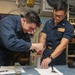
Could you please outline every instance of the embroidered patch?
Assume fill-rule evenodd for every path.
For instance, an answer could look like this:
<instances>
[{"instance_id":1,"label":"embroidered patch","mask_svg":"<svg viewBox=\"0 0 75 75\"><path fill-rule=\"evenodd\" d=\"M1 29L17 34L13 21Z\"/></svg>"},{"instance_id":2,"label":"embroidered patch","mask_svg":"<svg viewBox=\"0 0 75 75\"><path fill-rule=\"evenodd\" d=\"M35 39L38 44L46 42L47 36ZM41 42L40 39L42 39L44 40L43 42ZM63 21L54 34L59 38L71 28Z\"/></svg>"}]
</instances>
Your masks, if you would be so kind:
<instances>
[{"instance_id":1,"label":"embroidered patch","mask_svg":"<svg viewBox=\"0 0 75 75\"><path fill-rule=\"evenodd\" d=\"M61 32L65 32L65 28L58 28L57 31Z\"/></svg>"}]
</instances>

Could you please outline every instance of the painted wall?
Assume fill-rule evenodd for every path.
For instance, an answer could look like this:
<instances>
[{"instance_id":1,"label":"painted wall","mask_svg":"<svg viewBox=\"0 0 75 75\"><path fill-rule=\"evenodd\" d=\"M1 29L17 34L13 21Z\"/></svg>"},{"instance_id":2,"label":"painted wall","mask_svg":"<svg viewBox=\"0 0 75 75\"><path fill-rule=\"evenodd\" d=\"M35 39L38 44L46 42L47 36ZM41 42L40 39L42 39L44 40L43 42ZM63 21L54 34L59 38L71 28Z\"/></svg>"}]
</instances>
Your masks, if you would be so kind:
<instances>
[{"instance_id":1,"label":"painted wall","mask_svg":"<svg viewBox=\"0 0 75 75\"><path fill-rule=\"evenodd\" d=\"M24 7L20 6L19 9L16 5L16 0L0 0L0 13L5 14L22 14L20 13L24 14L23 13L28 11L33 10L37 12L38 12L38 11L40 7L40 5L39 4L35 4L33 8L28 7L26 6Z\"/></svg>"}]
</instances>

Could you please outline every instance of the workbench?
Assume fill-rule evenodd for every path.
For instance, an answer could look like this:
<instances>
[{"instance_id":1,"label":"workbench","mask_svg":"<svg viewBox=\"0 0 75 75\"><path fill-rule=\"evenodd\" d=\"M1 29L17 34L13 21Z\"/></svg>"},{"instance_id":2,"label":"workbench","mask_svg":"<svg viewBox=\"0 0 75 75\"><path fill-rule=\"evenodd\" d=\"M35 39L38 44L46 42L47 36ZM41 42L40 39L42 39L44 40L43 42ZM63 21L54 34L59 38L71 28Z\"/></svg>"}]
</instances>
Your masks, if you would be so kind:
<instances>
[{"instance_id":1,"label":"workbench","mask_svg":"<svg viewBox=\"0 0 75 75\"><path fill-rule=\"evenodd\" d=\"M68 68L68 66L66 65L59 66L61 65L57 66L53 66L56 67L61 73L62 71L63 75L75 75L75 68ZM35 70L33 66L22 66L25 71L25 73L23 74L20 75L39 75L39 73ZM16 75L14 74L7 74L10 75Z\"/></svg>"}]
</instances>

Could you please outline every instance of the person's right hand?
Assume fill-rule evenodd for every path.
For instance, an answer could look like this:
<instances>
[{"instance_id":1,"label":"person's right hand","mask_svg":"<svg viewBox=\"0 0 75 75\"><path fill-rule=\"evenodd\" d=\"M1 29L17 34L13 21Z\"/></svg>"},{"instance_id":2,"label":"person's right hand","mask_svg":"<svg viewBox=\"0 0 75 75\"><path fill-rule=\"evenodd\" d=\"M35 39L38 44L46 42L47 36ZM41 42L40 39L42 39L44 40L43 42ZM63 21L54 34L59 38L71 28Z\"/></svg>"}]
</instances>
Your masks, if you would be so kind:
<instances>
[{"instance_id":1,"label":"person's right hand","mask_svg":"<svg viewBox=\"0 0 75 75\"><path fill-rule=\"evenodd\" d=\"M32 45L30 49L33 49L37 51L37 52L42 51L44 50L43 45L44 44L38 43L32 43Z\"/></svg>"},{"instance_id":2,"label":"person's right hand","mask_svg":"<svg viewBox=\"0 0 75 75\"><path fill-rule=\"evenodd\" d=\"M43 45L41 43L37 43L36 45L35 43L35 49L38 53L40 50L40 53L43 49Z\"/></svg>"},{"instance_id":3,"label":"person's right hand","mask_svg":"<svg viewBox=\"0 0 75 75\"><path fill-rule=\"evenodd\" d=\"M48 68L49 63L51 63L51 60L48 56L47 58L43 59L41 63L41 68L46 69Z\"/></svg>"}]
</instances>

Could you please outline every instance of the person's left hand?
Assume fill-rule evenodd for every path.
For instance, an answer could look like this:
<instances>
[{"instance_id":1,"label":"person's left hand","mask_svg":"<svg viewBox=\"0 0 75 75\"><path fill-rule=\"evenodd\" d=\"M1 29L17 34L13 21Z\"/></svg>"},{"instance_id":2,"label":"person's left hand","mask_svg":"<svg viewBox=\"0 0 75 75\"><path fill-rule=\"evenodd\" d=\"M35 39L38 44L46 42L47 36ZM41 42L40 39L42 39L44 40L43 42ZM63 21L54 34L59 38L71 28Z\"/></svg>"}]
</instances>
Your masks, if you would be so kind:
<instances>
[{"instance_id":1,"label":"person's left hand","mask_svg":"<svg viewBox=\"0 0 75 75\"><path fill-rule=\"evenodd\" d=\"M48 57L44 59L43 60L41 64L41 68L48 68L48 65L51 61L52 60Z\"/></svg>"}]
</instances>

